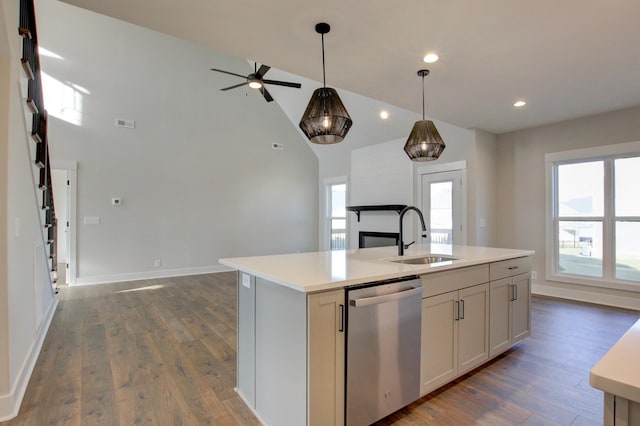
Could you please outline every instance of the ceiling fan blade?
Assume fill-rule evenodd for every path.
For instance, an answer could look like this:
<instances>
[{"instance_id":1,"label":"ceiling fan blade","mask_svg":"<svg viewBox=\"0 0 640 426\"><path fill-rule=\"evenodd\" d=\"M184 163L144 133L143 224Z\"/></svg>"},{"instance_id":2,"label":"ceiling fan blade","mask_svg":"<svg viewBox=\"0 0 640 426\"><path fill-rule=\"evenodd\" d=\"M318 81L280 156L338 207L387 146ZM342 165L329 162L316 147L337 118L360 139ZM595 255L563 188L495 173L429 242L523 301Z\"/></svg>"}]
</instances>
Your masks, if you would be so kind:
<instances>
[{"instance_id":1,"label":"ceiling fan blade","mask_svg":"<svg viewBox=\"0 0 640 426\"><path fill-rule=\"evenodd\" d=\"M271 102L274 100L270 94L264 86L258 90L260 90L267 102Z\"/></svg>"},{"instance_id":2,"label":"ceiling fan blade","mask_svg":"<svg viewBox=\"0 0 640 426\"><path fill-rule=\"evenodd\" d=\"M265 84L269 84L283 86L297 88L301 88L301 84L299 83L288 82L273 80L266 80L266 79L262 81Z\"/></svg>"},{"instance_id":3,"label":"ceiling fan blade","mask_svg":"<svg viewBox=\"0 0 640 426\"><path fill-rule=\"evenodd\" d=\"M263 64L257 72L256 74L258 78L262 78L270 68L269 66Z\"/></svg>"},{"instance_id":4,"label":"ceiling fan blade","mask_svg":"<svg viewBox=\"0 0 640 426\"><path fill-rule=\"evenodd\" d=\"M245 82L238 84L224 88L220 89L221 91L225 91L239 87L243 86L248 84L248 82Z\"/></svg>"},{"instance_id":5,"label":"ceiling fan blade","mask_svg":"<svg viewBox=\"0 0 640 426\"><path fill-rule=\"evenodd\" d=\"M235 73L223 70L212 68L210 70L219 72L235 76L246 79L247 77L246 75L242 75Z\"/></svg>"}]
</instances>

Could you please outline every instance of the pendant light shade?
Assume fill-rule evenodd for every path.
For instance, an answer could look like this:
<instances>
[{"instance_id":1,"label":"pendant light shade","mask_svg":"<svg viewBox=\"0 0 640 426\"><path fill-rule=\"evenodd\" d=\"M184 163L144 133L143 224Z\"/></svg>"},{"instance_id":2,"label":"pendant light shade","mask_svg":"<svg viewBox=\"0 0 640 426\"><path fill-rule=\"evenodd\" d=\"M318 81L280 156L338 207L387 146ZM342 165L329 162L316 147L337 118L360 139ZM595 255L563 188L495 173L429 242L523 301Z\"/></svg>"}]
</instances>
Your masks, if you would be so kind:
<instances>
[{"instance_id":1,"label":"pendant light shade","mask_svg":"<svg viewBox=\"0 0 640 426\"><path fill-rule=\"evenodd\" d=\"M325 23L318 23L315 28L318 33L322 35L323 73L323 87L319 88L315 90L303 115L300 121L299 126L306 136L312 143L321 144L331 144L341 142L348 132L353 122L339 97L335 89L326 87L325 72L324 47L324 35L330 31L330 26Z\"/></svg>"},{"instance_id":2,"label":"pendant light shade","mask_svg":"<svg viewBox=\"0 0 640 426\"><path fill-rule=\"evenodd\" d=\"M405 151L411 160L416 161L430 161L438 159L445 147L445 145L433 121L429 120L423 120L415 122L404 148Z\"/></svg>"},{"instance_id":3,"label":"pendant light shade","mask_svg":"<svg viewBox=\"0 0 640 426\"><path fill-rule=\"evenodd\" d=\"M423 119L415 123L407 140L404 146L405 151L411 160L420 162L437 160L445 148L445 144L432 120L425 120L424 85L424 77L429 74L429 70L420 70L417 75L422 77L423 87Z\"/></svg>"}]
</instances>

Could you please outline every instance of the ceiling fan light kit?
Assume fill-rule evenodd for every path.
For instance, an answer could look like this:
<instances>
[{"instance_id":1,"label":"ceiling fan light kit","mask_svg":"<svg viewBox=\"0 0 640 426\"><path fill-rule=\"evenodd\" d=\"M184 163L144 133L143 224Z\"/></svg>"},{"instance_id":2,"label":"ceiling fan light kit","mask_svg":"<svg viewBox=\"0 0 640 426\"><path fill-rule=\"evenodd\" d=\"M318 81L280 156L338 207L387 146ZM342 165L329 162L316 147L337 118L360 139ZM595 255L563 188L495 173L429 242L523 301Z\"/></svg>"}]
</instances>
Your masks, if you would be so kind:
<instances>
[{"instance_id":1,"label":"ceiling fan light kit","mask_svg":"<svg viewBox=\"0 0 640 426\"><path fill-rule=\"evenodd\" d=\"M319 88L315 90L303 115L300 121L299 126L306 136L312 143L321 144L331 144L341 142L348 132L353 123L336 90L326 87L324 48L324 35L330 31L330 26L326 23L318 23L315 27L316 32L322 35L323 87Z\"/></svg>"},{"instance_id":2,"label":"ceiling fan light kit","mask_svg":"<svg viewBox=\"0 0 640 426\"><path fill-rule=\"evenodd\" d=\"M220 89L221 91L225 91L247 85L251 88L259 90L267 102L272 102L274 99L264 86L268 84L296 88L300 88L302 84L298 83L264 79L266 72L270 70L269 66L263 64L258 70L257 63L254 63L254 72L246 76L239 74L219 69L213 68L210 70L231 75L245 79L245 82Z\"/></svg>"},{"instance_id":3,"label":"ceiling fan light kit","mask_svg":"<svg viewBox=\"0 0 640 426\"><path fill-rule=\"evenodd\" d=\"M420 162L437 160L444 150L446 146L433 121L425 119L424 81L424 77L429 74L429 70L424 69L418 71L417 75L422 78L422 99L423 107L422 120L416 122L413 127L409 136L404 146L404 150L411 160Z\"/></svg>"}]
</instances>

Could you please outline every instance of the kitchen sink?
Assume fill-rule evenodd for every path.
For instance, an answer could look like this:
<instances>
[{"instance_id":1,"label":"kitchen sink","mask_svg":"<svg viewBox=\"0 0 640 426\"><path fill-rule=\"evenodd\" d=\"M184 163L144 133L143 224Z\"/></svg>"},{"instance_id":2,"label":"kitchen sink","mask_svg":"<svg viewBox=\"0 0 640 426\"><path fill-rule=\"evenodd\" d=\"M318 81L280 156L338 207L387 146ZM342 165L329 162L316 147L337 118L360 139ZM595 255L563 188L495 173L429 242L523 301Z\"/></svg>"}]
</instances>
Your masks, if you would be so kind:
<instances>
[{"instance_id":1,"label":"kitchen sink","mask_svg":"<svg viewBox=\"0 0 640 426\"><path fill-rule=\"evenodd\" d=\"M457 260L457 258L447 256L433 255L429 256L403 259L392 260L392 262L398 263L409 264L430 264L450 261Z\"/></svg>"}]
</instances>

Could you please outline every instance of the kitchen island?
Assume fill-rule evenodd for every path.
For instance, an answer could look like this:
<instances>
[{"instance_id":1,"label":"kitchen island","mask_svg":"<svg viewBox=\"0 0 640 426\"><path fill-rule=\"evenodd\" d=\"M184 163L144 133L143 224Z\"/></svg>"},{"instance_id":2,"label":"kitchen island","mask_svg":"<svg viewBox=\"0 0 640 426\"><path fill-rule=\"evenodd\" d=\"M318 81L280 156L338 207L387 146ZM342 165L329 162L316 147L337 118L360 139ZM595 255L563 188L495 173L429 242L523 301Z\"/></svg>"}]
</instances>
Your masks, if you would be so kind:
<instances>
[{"instance_id":1,"label":"kitchen island","mask_svg":"<svg viewBox=\"0 0 640 426\"><path fill-rule=\"evenodd\" d=\"M590 371L590 385L604 392L604 426L623 425L635 425L640 424L640 371L637 367L638 359L640 359L640 319L621 338Z\"/></svg>"},{"instance_id":2,"label":"kitchen island","mask_svg":"<svg viewBox=\"0 0 640 426\"><path fill-rule=\"evenodd\" d=\"M341 251L220 259L220 263L238 270L238 364L237 391L262 422L271 425L316 425L343 424L345 417L345 335L350 329L345 317L346 291L354 287L403 278L419 278L422 284L421 336L414 336L420 346L420 364L414 373L420 377L420 395L425 395L505 351L529 334L530 270L533 251L434 244L411 246L400 259L395 247L373 248ZM397 261L438 256L435 263L409 264Z\"/></svg>"}]
</instances>

